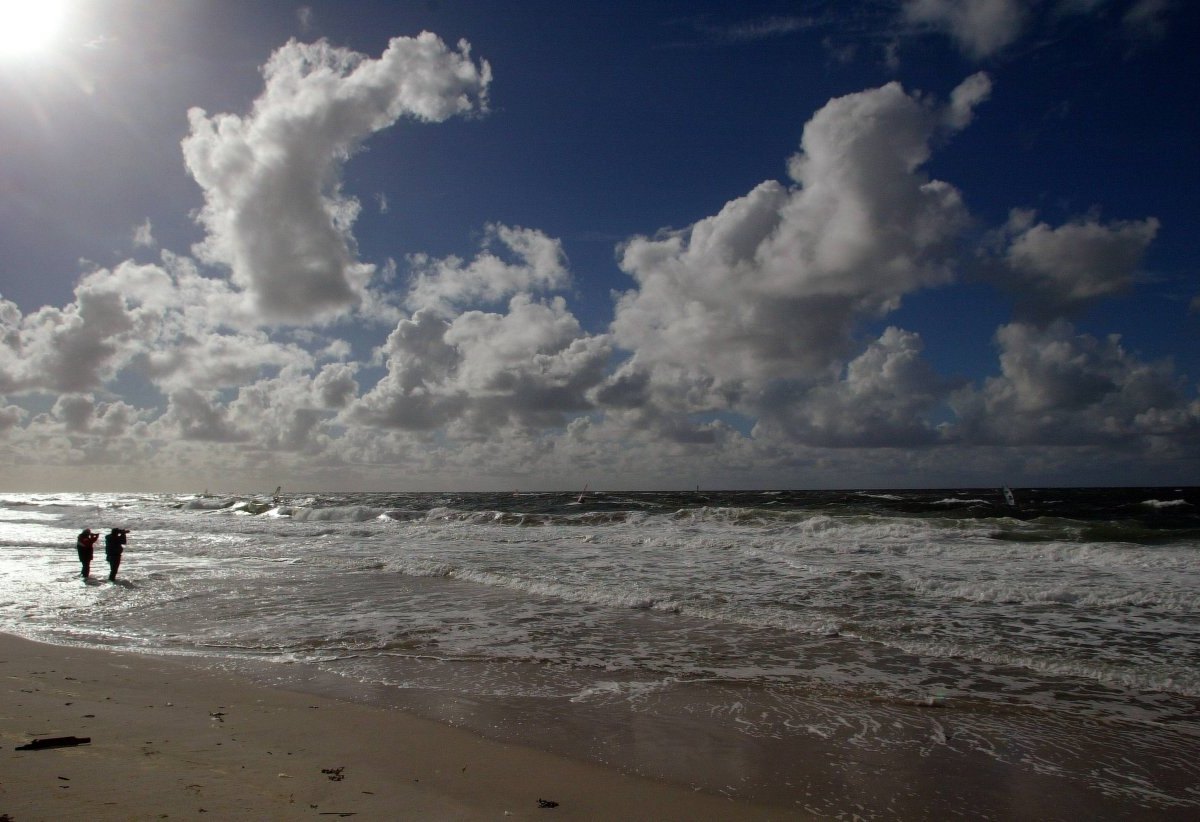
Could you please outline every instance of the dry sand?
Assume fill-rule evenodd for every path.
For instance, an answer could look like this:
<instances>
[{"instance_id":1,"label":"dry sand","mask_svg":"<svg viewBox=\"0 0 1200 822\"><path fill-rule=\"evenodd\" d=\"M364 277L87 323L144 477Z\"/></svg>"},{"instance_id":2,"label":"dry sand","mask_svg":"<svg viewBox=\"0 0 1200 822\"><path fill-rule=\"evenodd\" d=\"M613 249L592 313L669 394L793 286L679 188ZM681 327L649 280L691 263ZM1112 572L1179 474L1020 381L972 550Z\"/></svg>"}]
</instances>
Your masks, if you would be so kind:
<instances>
[{"instance_id":1,"label":"dry sand","mask_svg":"<svg viewBox=\"0 0 1200 822\"><path fill-rule=\"evenodd\" d=\"M484 739L469 732L395 711L263 687L226 675L199 670L174 659L35 643L0 633L0 819L22 822L35 820L292 819L432 819L764 820L808 818L803 813L698 793L686 787L629 776L595 765ZM25 751L15 749L39 737L90 737L90 744ZM539 799L558 804L541 808Z\"/></svg>"}]
</instances>

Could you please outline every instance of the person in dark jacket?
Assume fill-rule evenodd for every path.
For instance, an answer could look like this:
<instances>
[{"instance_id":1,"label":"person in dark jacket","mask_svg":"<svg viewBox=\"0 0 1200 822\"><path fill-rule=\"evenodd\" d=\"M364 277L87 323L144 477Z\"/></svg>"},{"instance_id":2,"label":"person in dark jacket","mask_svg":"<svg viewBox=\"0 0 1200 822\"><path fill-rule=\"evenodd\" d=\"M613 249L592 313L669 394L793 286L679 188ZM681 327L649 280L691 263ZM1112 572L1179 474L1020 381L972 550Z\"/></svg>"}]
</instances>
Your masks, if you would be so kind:
<instances>
[{"instance_id":1,"label":"person in dark jacket","mask_svg":"<svg viewBox=\"0 0 1200 822\"><path fill-rule=\"evenodd\" d=\"M93 558L95 544L99 537L98 533L91 532L90 529L84 528L77 537L77 551L82 567L82 571L81 576L86 580L90 575L90 565Z\"/></svg>"},{"instance_id":2,"label":"person in dark jacket","mask_svg":"<svg viewBox=\"0 0 1200 822\"><path fill-rule=\"evenodd\" d=\"M105 536L105 548L106 558L110 568L109 580L115 580L118 570L126 541L127 529L113 528L109 534Z\"/></svg>"}]
</instances>

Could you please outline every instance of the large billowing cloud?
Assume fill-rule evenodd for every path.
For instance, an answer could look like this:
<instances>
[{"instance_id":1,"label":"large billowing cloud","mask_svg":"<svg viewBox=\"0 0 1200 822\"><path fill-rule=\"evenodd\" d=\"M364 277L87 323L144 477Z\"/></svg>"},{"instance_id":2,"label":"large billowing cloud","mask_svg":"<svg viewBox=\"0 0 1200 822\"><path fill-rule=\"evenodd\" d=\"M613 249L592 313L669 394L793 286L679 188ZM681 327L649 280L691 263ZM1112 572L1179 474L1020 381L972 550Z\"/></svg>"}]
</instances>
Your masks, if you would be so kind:
<instances>
[{"instance_id":1,"label":"large billowing cloud","mask_svg":"<svg viewBox=\"0 0 1200 822\"><path fill-rule=\"evenodd\" d=\"M1013 213L1005 230L1009 238L1003 253L1009 286L1019 293L1023 312L1037 317L1052 318L1064 315L1104 297L1116 295L1130 288L1144 253L1159 229L1159 221L1153 218L1135 221L1117 221L1105 226L1093 217L1076 220L1054 229L1043 222L1036 222L1032 212L1018 210Z\"/></svg>"},{"instance_id":2,"label":"large billowing cloud","mask_svg":"<svg viewBox=\"0 0 1200 822\"><path fill-rule=\"evenodd\" d=\"M9 430L20 424L26 415L25 411L19 407L14 405L0 407L0 434L3 434Z\"/></svg>"},{"instance_id":3,"label":"large billowing cloud","mask_svg":"<svg viewBox=\"0 0 1200 822\"><path fill-rule=\"evenodd\" d=\"M979 74L958 88L944 108L908 94L896 83L829 101L805 126L800 152L788 163L793 187L767 181L689 229L633 239L623 249L621 266L637 280L638 288L620 296L612 328L615 343L635 354L606 390L606 395L630 397L635 388L656 393L658 401L685 411L723 407L775 380L821 381L836 375L853 346L853 333L864 319L881 317L897 307L905 294L953 280L956 243L969 218L958 192L950 184L931 179L921 171L936 137L968 124L972 107L987 97L991 84Z\"/></svg>"},{"instance_id":4,"label":"large billowing cloud","mask_svg":"<svg viewBox=\"0 0 1200 822\"><path fill-rule=\"evenodd\" d=\"M4 342L0 347L0 392L15 393L37 390L60 392L86 392L98 387L114 376L123 358L124 342L133 327L133 320L119 295L84 289L77 291L77 301L63 309L47 306L24 317L14 303L0 300L0 333Z\"/></svg>"},{"instance_id":5,"label":"large billowing cloud","mask_svg":"<svg viewBox=\"0 0 1200 822\"><path fill-rule=\"evenodd\" d=\"M332 442L327 429L334 413L347 405L358 389L353 366L330 364L322 368L315 376L297 369L285 369L276 377L260 381L242 388L229 406L231 423L237 428L253 432L253 440L265 450L319 454Z\"/></svg>"},{"instance_id":6,"label":"large billowing cloud","mask_svg":"<svg viewBox=\"0 0 1200 822\"><path fill-rule=\"evenodd\" d=\"M1000 351L1001 376L986 379L982 389L964 388L952 401L959 418L956 437L975 443L1082 445L1100 443L1133 443L1156 437L1193 437L1200 432L1200 402L1189 398L1185 386L1168 362L1143 362L1124 349L1115 335L1103 340L1075 332L1070 324L1060 319L1044 329L1019 322L1001 327L995 335Z\"/></svg>"},{"instance_id":7,"label":"large billowing cloud","mask_svg":"<svg viewBox=\"0 0 1200 822\"><path fill-rule=\"evenodd\" d=\"M414 270L404 302L416 313L398 323L379 353L388 370L386 376L348 409L341 417L352 424L417 432L435 429L455 431L469 438L503 429L531 430L563 426L570 415L593 409L588 393L603 380L612 349L606 336L586 335L561 296L541 300L535 294L564 288L571 281L560 242L534 230L491 225L479 254L469 262L455 257L436 260L420 254L412 260ZM482 310L504 300L499 311Z\"/></svg>"},{"instance_id":8,"label":"large billowing cloud","mask_svg":"<svg viewBox=\"0 0 1200 822\"><path fill-rule=\"evenodd\" d=\"M193 388L181 388L170 395L167 411L156 423L155 427L171 439L197 440L218 443L242 442L249 439L251 432L240 428L231 420L228 408L222 403L216 392L203 392Z\"/></svg>"},{"instance_id":9,"label":"large billowing cloud","mask_svg":"<svg viewBox=\"0 0 1200 822\"><path fill-rule=\"evenodd\" d=\"M339 168L367 137L406 116L433 123L484 108L491 75L487 62L473 63L465 41L452 51L434 34L423 33L416 38L394 38L378 60L322 42L307 44L293 41L277 51L264 68L265 89L246 118L231 114L207 115L201 108L189 111L191 133L182 143L188 169L205 192L205 204L198 218L209 234L195 251L206 262L229 265L234 283L251 293L256 307L267 320L303 322L341 310L357 301L374 268L358 262L350 229L359 212L359 201L341 192Z\"/></svg>"},{"instance_id":10,"label":"large billowing cloud","mask_svg":"<svg viewBox=\"0 0 1200 822\"><path fill-rule=\"evenodd\" d=\"M71 433L88 433L107 438L114 438L126 436L142 415L133 407L123 402L97 402L92 395L71 395L65 394L58 397L50 414L50 418L61 424L64 431Z\"/></svg>"},{"instance_id":11,"label":"large billowing cloud","mask_svg":"<svg viewBox=\"0 0 1200 822\"><path fill-rule=\"evenodd\" d=\"M564 425L568 415L588 410L591 406L585 394L602 380L611 351L606 338L585 335L561 297L542 302L525 293L516 295L503 314L472 310L448 320L430 308L418 311L411 320L401 321L389 337L384 349L389 374L348 411L348 420L377 427L417 430L460 426L466 431L493 432L510 425L531 429Z\"/></svg>"},{"instance_id":12,"label":"large billowing cloud","mask_svg":"<svg viewBox=\"0 0 1200 822\"><path fill-rule=\"evenodd\" d=\"M414 274L405 304L412 310L432 309L444 314L452 312L453 307L480 303L493 304L519 292L559 289L567 285L569 278L561 242L538 231L491 224L487 229L483 252L468 263L456 257L435 260L423 254L411 255L410 261ZM506 261L492 249L497 245L502 246L516 261Z\"/></svg>"},{"instance_id":13,"label":"large billowing cloud","mask_svg":"<svg viewBox=\"0 0 1200 822\"><path fill-rule=\"evenodd\" d=\"M112 269L99 269L82 277L75 290L75 300L63 308L45 307L23 317L15 304L0 300L0 391L11 394L38 392L82 394L100 389L126 369L135 371L167 393L182 388L205 390L239 386L257 378L264 370L311 366L314 358L299 346L275 340L253 326L254 318L236 292L224 281L202 277L191 262L168 255L164 265L144 265L126 261Z\"/></svg>"},{"instance_id":14,"label":"large billowing cloud","mask_svg":"<svg viewBox=\"0 0 1200 822\"><path fill-rule=\"evenodd\" d=\"M929 445L939 438L928 417L944 399L948 387L920 356L923 344L917 334L892 327L888 329L860 355L849 363L843 379L818 385L792 396L796 386L787 384L777 386L764 402L763 416L758 433L769 437L820 446L884 446L888 447Z\"/></svg>"}]
</instances>

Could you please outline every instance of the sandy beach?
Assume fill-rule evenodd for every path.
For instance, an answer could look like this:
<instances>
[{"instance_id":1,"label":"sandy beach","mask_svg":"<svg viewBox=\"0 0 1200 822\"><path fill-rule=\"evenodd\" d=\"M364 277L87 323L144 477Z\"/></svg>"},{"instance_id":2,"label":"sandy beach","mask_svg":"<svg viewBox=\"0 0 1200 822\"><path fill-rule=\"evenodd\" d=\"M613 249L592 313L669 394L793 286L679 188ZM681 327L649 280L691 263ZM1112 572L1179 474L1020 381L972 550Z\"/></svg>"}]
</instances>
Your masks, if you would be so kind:
<instances>
[{"instance_id":1,"label":"sandy beach","mask_svg":"<svg viewBox=\"0 0 1200 822\"><path fill-rule=\"evenodd\" d=\"M754 820L806 818L801 813L698 793L686 787L629 776L602 767L487 740L466 731L390 710L264 687L195 668L169 658L42 644L0 633L0 669L3 692L0 713L0 816L13 822L74 819L135 820L188 818L281 820L356 817L366 819L705 819ZM85 744L18 751L37 738L71 737L91 739Z\"/></svg>"},{"instance_id":2,"label":"sandy beach","mask_svg":"<svg viewBox=\"0 0 1200 822\"><path fill-rule=\"evenodd\" d=\"M12 496L0 510L0 669L7 692L0 705L0 822L36 819L307 819L346 814L375 819L574 818L608 820L855 818L865 820L1195 820L1200 801L1195 548L1192 503L1168 490L1054 490L1044 503L1059 519L1015 520L972 492L728 494L697 504L661 495L595 496L584 506L568 495L314 495L252 516L234 499L121 495ZM73 535L100 510L116 511L135 536L118 582L80 580ZM1146 510L1166 512L1156 541L1141 545ZM88 744L20 750L32 741L86 736ZM1114 507L1131 512L1127 520L1109 522Z\"/></svg>"}]
</instances>

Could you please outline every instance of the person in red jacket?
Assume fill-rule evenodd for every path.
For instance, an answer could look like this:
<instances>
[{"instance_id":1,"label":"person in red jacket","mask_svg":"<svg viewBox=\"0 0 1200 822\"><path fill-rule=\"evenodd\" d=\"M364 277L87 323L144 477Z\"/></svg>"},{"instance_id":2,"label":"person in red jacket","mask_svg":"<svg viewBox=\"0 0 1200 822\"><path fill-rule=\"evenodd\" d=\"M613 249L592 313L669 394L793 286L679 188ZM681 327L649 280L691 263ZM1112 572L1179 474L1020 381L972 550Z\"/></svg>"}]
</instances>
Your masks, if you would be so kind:
<instances>
[{"instance_id":1,"label":"person in red jacket","mask_svg":"<svg viewBox=\"0 0 1200 822\"><path fill-rule=\"evenodd\" d=\"M85 528L77 537L77 549L82 568L81 576L85 579L89 577L90 573L90 565L93 558L95 544L99 538L99 534L91 532L90 529Z\"/></svg>"}]
</instances>

